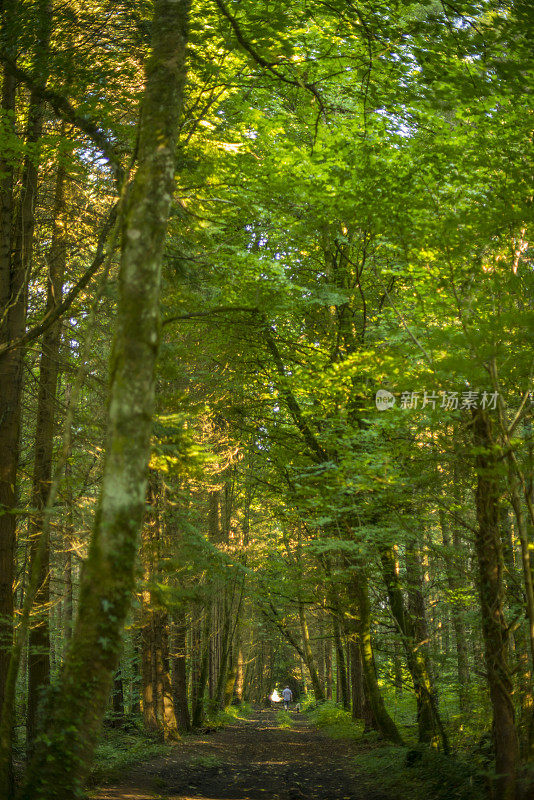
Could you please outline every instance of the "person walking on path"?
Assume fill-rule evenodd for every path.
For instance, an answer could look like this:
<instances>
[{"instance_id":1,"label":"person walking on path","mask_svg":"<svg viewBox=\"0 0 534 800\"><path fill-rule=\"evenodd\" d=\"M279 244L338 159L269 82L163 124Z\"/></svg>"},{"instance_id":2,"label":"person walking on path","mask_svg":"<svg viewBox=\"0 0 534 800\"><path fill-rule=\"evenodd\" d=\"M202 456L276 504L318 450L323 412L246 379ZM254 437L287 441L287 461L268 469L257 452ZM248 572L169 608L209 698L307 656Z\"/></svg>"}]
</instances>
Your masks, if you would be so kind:
<instances>
[{"instance_id":1,"label":"person walking on path","mask_svg":"<svg viewBox=\"0 0 534 800\"><path fill-rule=\"evenodd\" d=\"M282 692L283 699L284 703L284 708L287 710L289 707L290 702L292 702L293 697L291 689L287 686Z\"/></svg>"},{"instance_id":2,"label":"person walking on path","mask_svg":"<svg viewBox=\"0 0 534 800\"><path fill-rule=\"evenodd\" d=\"M282 699L278 693L277 689L276 687L270 696L271 705L275 703L275 708Z\"/></svg>"}]
</instances>

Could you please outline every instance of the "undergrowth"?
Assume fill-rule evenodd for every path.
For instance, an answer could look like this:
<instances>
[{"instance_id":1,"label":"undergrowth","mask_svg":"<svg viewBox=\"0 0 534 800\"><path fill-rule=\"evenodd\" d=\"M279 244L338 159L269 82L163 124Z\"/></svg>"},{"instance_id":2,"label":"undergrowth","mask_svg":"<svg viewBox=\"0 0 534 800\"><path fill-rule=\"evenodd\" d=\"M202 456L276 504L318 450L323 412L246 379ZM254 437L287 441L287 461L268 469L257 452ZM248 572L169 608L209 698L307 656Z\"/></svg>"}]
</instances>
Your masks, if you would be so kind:
<instances>
[{"instance_id":1,"label":"undergrowth","mask_svg":"<svg viewBox=\"0 0 534 800\"><path fill-rule=\"evenodd\" d=\"M292 720L290 715L288 711L284 709L278 709L276 712L276 716L275 718L277 726L281 728L292 728Z\"/></svg>"},{"instance_id":2,"label":"undergrowth","mask_svg":"<svg viewBox=\"0 0 534 800\"><path fill-rule=\"evenodd\" d=\"M379 784L386 792L391 800L414 800L419 797L428 800L487 800L487 791L484 776L467 763L431 750L427 748L416 749L392 745L388 743L377 743L372 746L362 749L354 760L354 765L360 775L371 785ZM412 765L407 766L412 759Z\"/></svg>"},{"instance_id":3,"label":"undergrowth","mask_svg":"<svg viewBox=\"0 0 534 800\"><path fill-rule=\"evenodd\" d=\"M126 769L140 762L149 760L168 753L172 745L166 744L146 735L139 731L128 732L118 729L104 729L101 739L96 749L95 756L89 782L93 785L110 782L117 780Z\"/></svg>"},{"instance_id":4,"label":"undergrowth","mask_svg":"<svg viewBox=\"0 0 534 800\"><path fill-rule=\"evenodd\" d=\"M169 753L173 745L164 743L158 739L144 732L140 720L138 725L131 721L131 727L128 731L118 728L104 728L95 753L95 757L89 780L90 785L110 783L118 779L129 767ZM222 727L239 719L248 719L253 711L249 704L244 703L240 706L231 706L225 710L208 716L206 722L207 726ZM205 766L212 766L211 762ZM209 761L211 757L206 757Z\"/></svg>"},{"instance_id":5,"label":"undergrowth","mask_svg":"<svg viewBox=\"0 0 534 800\"><path fill-rule=\"evenodd\" d=\"M308 711L309 719L331 738L357 741L360 745L358 753L353 763L358 775L371 789L379 784L391 800L415 800L420 797L429 800L487 800L486 782L483 772L462 760L447 756L423 747L396 746L381 740L376 732L364 733L362 723L353 721L350 714L329 700Z\"/></svg>"},{"instance_id":6,"label":"undergrowth","mask_svg":"<svg viewBox=\"0 0 534 800\"><path fill-rule=\"evenodd\" d=\"M247 703L242 703L240 706L232 705L224 710L219 710L208 714L208 722L215 727L221 727L240 719L245 720L249 718L253 712L252 707Z\"/></svg>"},{"instance_id":7,"label":"undergrowth","mask_svg":"<svg viewBox=\"0 0 534 800\"><path fill-rule=\"evenodd\" d=\"M313 708L308 712L308 716L315 725L324 730L326 734L332 738L355 739L361 739L363 732L363 727L362 723L355 723L352 719L350 713L341 708L331 701L328 701Z\"/></svg>"}]
</instances>

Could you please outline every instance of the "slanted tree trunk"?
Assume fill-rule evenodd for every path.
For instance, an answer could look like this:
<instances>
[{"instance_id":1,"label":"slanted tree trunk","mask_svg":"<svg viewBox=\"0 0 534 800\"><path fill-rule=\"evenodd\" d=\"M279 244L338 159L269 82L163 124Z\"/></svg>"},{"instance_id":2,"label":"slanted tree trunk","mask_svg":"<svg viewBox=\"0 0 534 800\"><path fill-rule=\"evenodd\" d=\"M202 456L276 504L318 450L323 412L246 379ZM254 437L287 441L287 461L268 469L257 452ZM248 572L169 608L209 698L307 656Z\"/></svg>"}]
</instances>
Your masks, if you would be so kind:
<instances>
[{"instance_id":1,"label":"slanted tree trunk","mask_svg":"<svg viewBox=\"0 0 534 800\"><path fill-rule=\"evenodd\" d=\"M513 700L513 685L507 661L508 638L507 627L503 612L502 549L499 527L499 488L498 465L489 412L479 409L473 412L473 430L477 476L476 498L477 528L475 543L479 568L479 586L486 671L493 713L493 736L496 760L495 794L501 800L514 800L516 795L519 749L515 723L515 714Z\"/></svg>"},{"instance_id":2,"label":"slanted tree trunk","mask_svg":"<svg viewBox=\"0 0 534 800\"><path fill-rule=\"evenodd\" d=\"M308 627L305 612L304 603L299 600L299 617L301 633L303 654L305 662L309 672L313 690L316 701L321 702L325 699L323 687L319 679L315 659L311 647Z\"/></svg>"},{"instance_id":3,"label":"slanted tree trunk","mask_svg":"<svg viewBox=\"0 0 534 800\"><path fill-rule=\"evenodd\" d=\"M78 617L61 676L60 690L49 707L46 736L38 743L20 796L26 800L70 800L80 792L94 751L119 654L121 633L132 596L138 535L144 512L154 393L154 370L158 347L158 318L160 271L165 234L173 188L175 150L185 74L185 52L188 9L187 0L156 0L140 123L137 171L128 189L120 215L122 245L117 326L111 362L108 440L102 487L89 552L82 579Z\"/></svg>"},{"instance_id":4,"label":"slanted tree trunk","mask_svg":"<svg viewBox=\"0 0 534 800\"><path fill-rule=\"evenodd\" d=\"M420 741L437 744L440 739L444 750L448 752L448 740L438 710L434 687L426 656L422 648L424 641L421 637L422 631L417 632L415 620L405 607L403 595L397 570L394 547L382 547L380 553L382 568L392 614L398 626L406 654L406 662L412 678L417 701L417 715ZM419 609L419 619L423 619L424 609Z\"/></svg>"}]
</instances>

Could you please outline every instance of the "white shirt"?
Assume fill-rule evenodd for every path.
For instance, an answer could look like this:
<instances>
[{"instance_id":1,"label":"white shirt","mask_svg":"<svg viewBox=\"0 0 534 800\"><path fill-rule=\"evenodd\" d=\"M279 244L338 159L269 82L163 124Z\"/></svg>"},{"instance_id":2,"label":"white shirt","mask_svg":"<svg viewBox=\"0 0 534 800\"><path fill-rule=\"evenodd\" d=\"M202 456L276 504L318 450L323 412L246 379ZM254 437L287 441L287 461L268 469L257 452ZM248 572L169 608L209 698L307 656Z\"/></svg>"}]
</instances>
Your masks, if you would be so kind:
<instances>
[{"instance_id":1,"label":"white shirt","mask_svg":"<svg viewBox=\"0 0 534 800\"><path fill-rule=\"evenodd\" d=\"M283 697L285 702L290 702L292 699L292 693L290 689L289 688L285 688L282 692Z\"/></svg>"}]
</instances>

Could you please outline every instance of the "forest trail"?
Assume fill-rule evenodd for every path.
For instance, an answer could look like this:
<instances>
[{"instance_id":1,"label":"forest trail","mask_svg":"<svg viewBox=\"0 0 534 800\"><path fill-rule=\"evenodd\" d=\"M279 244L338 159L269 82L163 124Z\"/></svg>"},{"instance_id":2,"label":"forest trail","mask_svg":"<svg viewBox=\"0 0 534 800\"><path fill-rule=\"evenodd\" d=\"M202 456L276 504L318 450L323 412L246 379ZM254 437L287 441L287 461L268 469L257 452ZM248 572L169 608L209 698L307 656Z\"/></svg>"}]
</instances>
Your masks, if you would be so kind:
<instances>
[{"instance_id":1,"label":"forest trail","mask_svg":"<svg viewBox=\"0 0 534 800\"><path fill-rule=\"evenodd\" d=\"M242 720L202 737L186 737L168 756L137 766L120 785L91 792L93 800L221 800L257 800L261 798L272 800L378 800L386 800L387 795L360 776L352 765L357 746L352 742L329 739L310 724L304 715L291 714L291 728L277 727L275 712L268 710L256 711L251 720Z\"/></svg>"}]
</instances>

